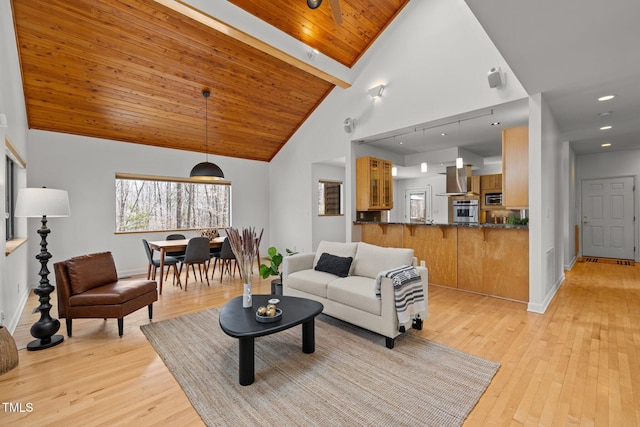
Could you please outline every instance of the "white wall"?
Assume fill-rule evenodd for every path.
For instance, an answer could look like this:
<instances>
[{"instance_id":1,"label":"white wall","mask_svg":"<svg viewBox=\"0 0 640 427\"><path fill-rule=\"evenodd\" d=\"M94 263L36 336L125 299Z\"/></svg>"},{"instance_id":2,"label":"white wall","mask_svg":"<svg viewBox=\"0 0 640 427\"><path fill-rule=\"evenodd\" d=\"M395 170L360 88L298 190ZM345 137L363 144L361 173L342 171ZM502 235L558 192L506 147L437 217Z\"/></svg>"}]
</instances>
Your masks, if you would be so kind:
<instances>
[{"instance_id":1,"label":"white wall","mask_svg":"<svg viewBox=\"0 0 640 427\"><path fill-rule=\"evenodd\" d=\"M634 177L634 185L638 188L640 169L640 150L616 151L604 151L600 154L580 155L576 158L577 179L576 182L576 203L578 215L577 223L580 224L579 220L581 209L581 188L583 180L626 176L630 176ZM639 218L640 208L640 198L635 191L634 214L636 218ZM639 249L640 235L640 229L639 222L635 221L635 247ZM638 251L635 252L635 261L640 261L640 257Z\"/></svg>"},{"instance_id":2,"label":"white wall","mask_svg":"<svg viewBox=\"0 0 640 427\"><path fill-rule=\"evenodd\" d=\"M270 170L272 202L271 226L273 239L279 246L289 245L308 250L313 250L310 202L312 185L311 164L316 161L341 157L346 157L346 194L353 194L354 172L351 142L363 137L434 120L526 97L526 93L464 2L445 0L411 1L356 65L359 76L350 89L335 88L272 161ZM506 86L497 90L489 88L486 79L487 69L500 65L508 75ZM383 97L375 102L367 95L367 89L380 83L386 84ZM347 199L345 222L349 237L354 210L352 199ZM342 124L346 117L356 118L355 133L345 134ZM286 205L286 212L277 210Z\"/></svg>"},{"instance_id":3,"label":"white wall","mask_svg":"<svg viewBox=\"0 0 640 427\"><path fill-rule=\"evenodd\" d=\"M575 248L575 226L579 224L576 193L577 188L576 165L576 157L574 151L570 148L570 143L565 141L561 145L561 172L559 185L561 185L562 199L561 205L562 209L561 215L563 226L563 245L564 249L563 260L564 270L570 270L578 257Z\"/></svg>"},{"instance_id":4,"label":"white wall","mask_svg":"<svg viewBox=\"0 0 640 427\"><path fill-rule=\"evenodd\" d=\"M187 177L192 167L205 159L203 154L55 133L39 131L29 131L29 156L32 160L28 168L28 187L44 186L68 190L71 216L67 218L53 218L49 220L49 227L52 231L48 238L49 250L53 256L50 263L73 256L102 251L112 251L120 275L136 274L146 272L147 263L141 240L163 240L167 233L115 234L115 174L119 172L162 176ZM209 160L221 167L227 179L232 182L232 225L237 228L253 226L258 230L265 228L261 249L266 253L270 238L268 226L269 218L268 163L209 155ZM32 255L38 251L36 239L29 239L29 250ZM29 230L36 230L38 221L30 219Z\"/></svg>"},{"instance_id":5,"label":"white wall","mask_svg":"<svg viewBox=\"0 0 640 427\"><path fill-rule=\"evenodd\" d=\"M562 174L562 148L556 123L542 95L537 94L530 97L529 110L529 270L529 284L530 290L528 310L543 313L558 289L564 278L563 262L565 248L563 244L564 229L562 197L564 193L561 179L565 178Z\"/></svg>"},{"instance_id":6,"label":"white wall","mask_svg":"<svg viewBox=\"0 0 640 427\"><path fill-rule=\"evenodd\" d=\"M9 137L22 158L28 162L26 150L26 118L19 64L11 10L10 0L0 0L0 112L6 115L8 128L0 128L0 146L5 147L5 137ZM30 285L27 281L27 263L35 269L40 270L36 260L30 257L24 245L8 256L0 258L0 312L5 313L5 320L0 322L13 331L19 319L23 305L28 296ZM5 165L4 156L0 169L0 203L1 211L5 213ZM18 236L26 236L26 219L18 219L16 224ZM16 180L17 188L25 187L26 175L25 170L18 170ZM2 242L6 240L5 226L0 231Z\"/></svg>"},{"instance_id":7,"label":"white wall","mask_svg":"<svg viewBox=\"0 0 640 427\"><path fill-rule=\"evenodd\" d=\"M318 193L318 180L341 181L344 185L345 177L345 166L340 167L323 164L313 164L313 170L312 179L314 183L311 201L312 221L313 226L312 235L313 247L317 247L321 240L342 242L346 241L346 230L344 226L344 216L319 216ZM293 250L297 250L295 246L285 246ZM342 197L344 201L345 196L343 187ZM285 248L279 248L282 252Z\"/></svg>"}]
</instances>

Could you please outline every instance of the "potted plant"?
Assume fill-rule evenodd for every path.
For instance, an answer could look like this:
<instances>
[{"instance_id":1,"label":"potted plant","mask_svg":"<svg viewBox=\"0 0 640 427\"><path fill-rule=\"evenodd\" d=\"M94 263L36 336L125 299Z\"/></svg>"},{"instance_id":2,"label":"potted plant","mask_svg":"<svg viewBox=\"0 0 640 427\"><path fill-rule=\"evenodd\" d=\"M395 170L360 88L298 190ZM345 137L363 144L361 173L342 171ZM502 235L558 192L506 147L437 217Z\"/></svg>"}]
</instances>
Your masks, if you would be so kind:
<instances>
[{"instance_id":1,"label":"potted plant","mask_svg":"<svg viewBox=\"0 0 640 427\"><path fill-rule=\"evenodd\" d=\"M260 265L260 275L263 279L267 279L270 276L279 276L279 278L272 280L271 284L272 286L272 294L281 294L282 276L282 272L280 272L280 266L283 260L283 255L279 253L276 247L268 247L268 255L264 260L269 261L269 265L263 264ZM286 256L298 253L285 248Z\"/></svg>"}]
</instances>

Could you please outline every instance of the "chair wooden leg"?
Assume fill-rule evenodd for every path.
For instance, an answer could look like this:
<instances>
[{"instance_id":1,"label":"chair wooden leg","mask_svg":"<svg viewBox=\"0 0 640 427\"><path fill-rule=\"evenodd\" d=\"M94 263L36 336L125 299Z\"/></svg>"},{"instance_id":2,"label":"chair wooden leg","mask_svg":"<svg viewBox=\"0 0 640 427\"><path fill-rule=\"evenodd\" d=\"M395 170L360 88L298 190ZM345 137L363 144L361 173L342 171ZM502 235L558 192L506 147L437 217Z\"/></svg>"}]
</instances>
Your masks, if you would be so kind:
<instances>
[{"instance_id":1,"label":"chair wooden leg","mask_svg":"<svg viewBox=\"0 0 640 427\"><path fill-rule=\"evenodd\" d=\"M177 281L177 285L179 285L181 289L182 287L180 279L180 272L178 271L177 264L175 264L173 265L174 269L174 285Z\"/></svg>"},{"instance_id":2,"label":"chair wooden leg","mask_svg":"<svg viewBox=\"0 0 640 427\"><path fill-rule=\"evenodd\" d=\"M186 269L185 283L184 288L185 292L187 290L189 274L189 264L187 264Z\"/></svg>"},{"instance_id":3,"label":"chair wooden leg","mask_svg":"<svg viewBox=\"0 0 640 427\"><path fill-rule=\"evenodd\" d=\"M67 318L66 321L66 326L68 338L72 336L72 320L71 318Z\"/></svg>"},{"instance_id":4,"label":"chair wooden leg","mask_svg":"<svg viewBox=\"0 0 640 427\"><path fill-rule=\"evenodd\" d=\"M153 316L153 304L149 304L148 307L148 311L149 319L151 320Z\"/></svg>"},{"instance_id":5,"label":"chair wooden leg","mask_svg":"<svg viewBox=\"0 0 640 427\"><path fill-rule=\"evenodd\" d=\"M217 256L215 259L214 257L214 262L212 271L212 275L211 278L213 279L215 274L215 270L218 259Z\"/></svg>"},{"instance_id":6,"label":"chair wooden leg","mask_svg":"<svg viewBox=\"0 0 640 427\"><path fill-rule=\"evenodd\" d=\"M221 263L220 272L221 270L220 277L220 282L222 282L223 277L226 265L229 260L223 259L222 258Z\"/></svg>"},{"instance_id":7,"label":"chair wooden leg","mask_svg":"<svg viewBox=\"0 0 640 427\"><path fill-rule=\"evenodd\" d=\"M205 275L206 281L208 286L210 286L210 284L208 274L208 267L207 263L204 263L203 267L205 271Z\"/></svg>"},{"instance_id":8,"label":"chair wooden leg","mask_svg":"<svg viewBox=\"0 0 640 427\"><path fill-rule=\"evenodd\" d=\"M119 318L117 319L118 323L118 327L119 335L121 338L123 335L123 318Z\"/></svg>"}]
</instances>

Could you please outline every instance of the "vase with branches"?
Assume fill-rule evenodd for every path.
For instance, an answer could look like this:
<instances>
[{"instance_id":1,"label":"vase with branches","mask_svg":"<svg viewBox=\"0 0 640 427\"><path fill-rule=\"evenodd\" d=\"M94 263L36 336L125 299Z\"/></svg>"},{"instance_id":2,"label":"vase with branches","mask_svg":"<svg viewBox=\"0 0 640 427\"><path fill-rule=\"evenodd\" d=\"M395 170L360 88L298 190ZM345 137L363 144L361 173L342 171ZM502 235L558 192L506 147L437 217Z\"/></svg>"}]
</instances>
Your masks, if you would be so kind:
<instances>
[{"instance_id":1,"label":"vase with branches","mask_svg":"<svg viewBox=\"0 0 640 427\"><path fill-rule=\"evenodd\" d=\"M262 236L262 231L258 237L254 228L243 228L241 232L235 228L231 227L226 229L227 236L231 247L236 259L240 272L241 277L244 282L243 307L248 308L252 307L251 292L251 277L253 264Z\"/></svg>"}]
</instances>

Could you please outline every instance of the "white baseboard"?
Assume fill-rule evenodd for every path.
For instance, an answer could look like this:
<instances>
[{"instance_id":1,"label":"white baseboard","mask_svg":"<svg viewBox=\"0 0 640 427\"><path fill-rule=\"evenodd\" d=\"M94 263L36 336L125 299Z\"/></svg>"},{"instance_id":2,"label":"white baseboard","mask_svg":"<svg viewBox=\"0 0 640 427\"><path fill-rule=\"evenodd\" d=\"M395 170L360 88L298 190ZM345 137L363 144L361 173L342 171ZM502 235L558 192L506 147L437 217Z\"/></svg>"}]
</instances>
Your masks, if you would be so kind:
<instances>
[{"instance_id":1,"label":"white baseboard","mask_svg":"<svg viewBox=\"0 0 640 427\"><path fill-rule=\"evenodd\" d=\"M555 295L559 289L565 278L564 272L556 281L550 290L548 291L543 300L542 303L528 303L527 311L528 311L540 314L544 314L550 303Z\"/></svg>"},{"instance_id":2,"label":"white baseboard","mask_svg":"<svg viewBox=\"0 0 640 427\"><path fill-rule=\"evenodd\" d=\"M11 318L7 327L10 333L13 334L18 324L27 302L29 296L32 290L31 288L27 288L21 297L18 306L18 310L16 310L13 317Z\"/></svg>"}]
</instances>

